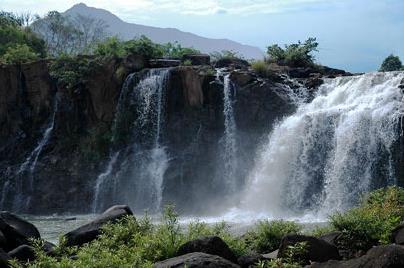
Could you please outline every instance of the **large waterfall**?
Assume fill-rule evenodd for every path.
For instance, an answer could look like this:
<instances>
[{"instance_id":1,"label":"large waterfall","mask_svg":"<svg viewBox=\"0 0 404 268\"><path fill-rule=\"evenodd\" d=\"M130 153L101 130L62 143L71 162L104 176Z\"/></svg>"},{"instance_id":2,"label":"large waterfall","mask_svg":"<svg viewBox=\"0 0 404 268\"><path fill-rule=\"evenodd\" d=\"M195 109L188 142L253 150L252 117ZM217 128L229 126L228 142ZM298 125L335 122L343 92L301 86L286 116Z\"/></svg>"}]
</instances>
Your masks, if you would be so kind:
<instances>
[{"instance_id":1,"label":"large waterfall","mask_svg":"<svg viewBox=\"0 0 404 268\"><path fill-rule=\"evenodd\" d=\"M399 128L400 120L404 114L404 98L399 85L404 77L404 73L371 73L359 76L338 78L326 80L311 103L301 105L295 113L277 124L259 154L250 176L250 183L242 198L242 209L259 213L265 213L275 217L285 217L310 213L325 216L334 211L344 210L355 204L362 193L378 187L395 184L392 149L400 134Z\"/></svg>"},{"instance_id":2,"label":"large waterfall","mask_svg":"<svg viewBox=\"0 0 404 268\"><path fill-rule=\"evenodd\" d=\"M168 165L168 157L164 147L161 143L164 120L164 100L165 90L169 74L169 69L151 69L138 81L133 81L138 78L133 75L128 78L123 89L119 102L114 132L119 132L120 125L126 123L132 112L134 121L130 121L131 135L131 145L111 154L111 158L105 172L98 177L95 188L95 194L93 206L93 211L96 212L115 202L123 202L131 205L135 208L148 209L154 212L158 211L161 206L164 174ZM113 140L117 139L118 134L114 133ZM108 199L112 203L105 204Z\"/></svg>"}]
</instances>

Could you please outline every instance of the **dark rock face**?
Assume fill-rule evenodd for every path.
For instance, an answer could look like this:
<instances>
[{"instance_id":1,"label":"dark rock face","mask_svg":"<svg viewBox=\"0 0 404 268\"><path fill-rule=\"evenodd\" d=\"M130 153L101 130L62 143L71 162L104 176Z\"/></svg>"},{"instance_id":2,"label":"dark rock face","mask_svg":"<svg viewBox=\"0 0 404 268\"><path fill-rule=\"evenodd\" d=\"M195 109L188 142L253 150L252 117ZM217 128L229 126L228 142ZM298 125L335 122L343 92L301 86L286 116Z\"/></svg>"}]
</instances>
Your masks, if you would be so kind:
<instances>
[{"instance_id":1,"label":"dark rock face","mask_svg":"<svg viewBox=\"0 0 404 268\"><path fill-rule=\"evenodd\" d=\"M7 245L7 241L2 231L0 231L0 248L5 248Z\"/></svg>"},{"instance_id":2,"label":"dark rock face","mask_svg":"<svg viewBox=\"0 0 404 268\"><path fill-rule=\"evenodd\" d=\"M12 259L16 259L22 262L26 262L35 260L35 251L33 247L26 245L22 245L18 247L7 253Z\"/></svg>"},{"instance_id":3,"label":"dark rock face","mask_svg":"<svg viewBox=\"0 0 404 268\"><path fill-rule=\"evenodd\" d=\"M129 215L133 215L133 214L129 207L122 205L117 205L107 210L101 215L97 218L89 223L78 228L70 232L65 235L67 241L66 244L68 246L80 246L84 244L92 241L97 238L100 233L102 226L108 223L113 222L122 218Z\"/></svg>"},{"instance_id":4,"label":"dark rock face","mask_svg":"<svg viewBox=\"0 0 404 268\"><path fill-rule=\"evenodd\" d=\"M309 265L311 261L324 262L330 260L337 260L341 259L337 248L323 240L308 236L300 235L287 235L282 239L278 254L278 258L286 257L286 254L288 246L295 245L296 243L305 242L307 243L307 252L302 256L304 261Z\"/></svg>"},{"instance_id":5,"label":"dark rock face","mask_svg":"<svg viewBox=\"0 0 404 268\"><path fill-rule=\"evenodd\" d=\"M178 256L183 255L190 253L197 252L202 252L207 254L216 255L226 259L236 264L237 259L233 252L230 249L226 243L220 238L216 236L209 236L211 237L206 237L187 242L179 248L177 254Z\"/></svg>"},{"instance_id":6,"label":"dark rock face","mask_svg":"<svg viewBox=\"0 0 404 268\"><path fill-rule=\"evenodd\" d=\"M191 65L210 65L210 56L206 54L186 54L188 55L184 55L182 59L183 62L188 61L192 62L191 63Z\"/></svg>"},{"instance_id":7,"label":"dark rock face","mask_svg":"<svg viewBox=\"0 0 404 268\"><path fill-rule=\"evenodd\" d=\"M253 267L260 261L265 259L261 254L255 253L250 253L252 254L245 255L238 258L237 262L241 267L242 268L248 268Z\"/></svg>"},{"instance_id":8,"label":"dark rock face","mask_svg":"<svg viewBox=\"0 0 404 268\"><path fill-rule=\"evenodd\" d=\"M95 179L104 169L109 159L111 131L122 86L128 74L133 71L137 71L146 65L143 59L132 55L125 59L112 59L95 70L72 90L56 84L50 77L46 62L39 62L21 67L9 66L0 68L0 85L6 85L0 88L0 162L0 193L8 183L13 190L16 179L22 177L17 176L18 170L39 142L54 111L53 106L57 98L58 105L55 117L55 125L50 139L39 157L34 174L35 184L29 195L24 195L23 207L16 207L14 203L14 191L5 191L7 196L0 199L0 204L4 209L35 214L49 214L69 211L73 213L87 213L93 200ZM223 94L223 83L215 80L215 72L209 65L196 67L176 67L171 69L169 83L165 100L164 136L162 140L170 159L169 167L164 176L163 203L174 202L181 213L194 213L212 208L217 209L225 205L220 191L224 190L220 182L222 177L221 144L224 135ZM237 173L237 181L241 188L245 182L246 173L253 164L252 154L257 146L272 128L274 122L282 116L292 112L295 108L282 88L275 81L258 79L255 75L244 68L231 73L234 114L237 127L237 142L240 146L238 155L240 162Z\"/></svg>"},{"instance_id":9,"label":"dark rock face","mask_svg":"<svg viewBox=\"0 0 404 268\"><path fill-rule=\"evenodd\" d=\"M184 267L193 268L234 268L241 267L225 259L218 256L206 254L206 253L195 252L163 261L156 263L152 266L155 268L186 268Z\"/></svg>"},{"instance_id":10,"label":"dark rock face","mask_svg":"<svg viewBox=\"0 0 404 268\"><path fill-rule=\"evenodd\" d=\"M0 268L7 268L9 267L8 262L11 259L9 255L5 252L4 251L4 250L0 248Z\"/></svg>"},{"instance_id":11,"label":"dark rock face","mask_svg":"<svg viewBox=\"0 0 404 268\"><path fill-rule=\"evenodd\" d=\"M321 239L327 242L332 245L336 246L338 238L340 237L342 233L338 231L334 231L336 232L330 232L332 233L325 234L319 237Z\"/></svg>"},{"instance_id":12,"label":"dark rock face","mask_svg":"<svg viewBox=\"0 0 404 268\"><path fill-rule=\"evenodd\" d=\"M158 59L154 60L150 60L149 63L150 67L153 68L161 68L176 67L180 65L181 63L181 61L180 60L166 59Z\"/></svg>"},{"instance_id":13,"label":"dark rock face","mask_svg":"<svg viewBox=\"0 0 404 268\"><path fill-rule=\"evenodd\" d=\"M248 61L242 59L236 58L221 58L223 59L219 59L215 64L216 69L217 68L221 68L230 67L237 69L247 69L250 65L248 62Z\"/></svg>"},{"instance_id":14,"label":"dark rock face","mask_svg":"<svg viewBox=\"0 0 404 268\"><path fill-rule=\"evenodd\" d=\"M309 266L313 268L397 268L404 267L404 249L402 246L394 245L387 245L385 246L380 246L370 249L367 254L359 258L354 259L346 261L330 261L323 263L315 263Z\"/></svg>"},{"instance_id":15,"label":"dark rock face","mask_svg":"<svg viewBox=\"0 0 404 268\"><path fill-rule=\"evenodd\" d=\"M33 238L37 239L41 238L39 232L35 226L28 222L8 212L0 212L0 230L4 236L6 241L6 245L4 249L11 250L21 245L28 243L29 238Z\"/></svg>"},{"instance_id":16,"label":"dark rock face","mask_svg":"<svg viewBox=\"0 0 404 268\"><path fill-rule=\"evenodd\" d=\"M394 229L392 233L391 241L396 244L400 245L404 245L404 224L402 224Z\"/></svg>"}]
</instances>

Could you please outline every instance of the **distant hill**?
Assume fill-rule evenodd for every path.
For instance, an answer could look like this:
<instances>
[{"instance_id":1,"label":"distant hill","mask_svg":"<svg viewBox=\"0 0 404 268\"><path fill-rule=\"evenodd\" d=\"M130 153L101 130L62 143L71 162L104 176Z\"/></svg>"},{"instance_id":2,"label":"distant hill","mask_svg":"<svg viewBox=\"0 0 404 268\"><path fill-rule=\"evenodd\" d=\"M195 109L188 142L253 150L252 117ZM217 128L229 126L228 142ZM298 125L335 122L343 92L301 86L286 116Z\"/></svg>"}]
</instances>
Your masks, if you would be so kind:
<instances>
[{"instance_id":1,"label":"distant hill","mask_svg":"<svg viewBox=\"0 0 404 268\"><path fill-rule=\"evenodd\" d=\"M94 18L105 21L109 25L108 32L121 38L127 40L144 35L146 36L156 43L165 43L178 41L183 47L193 47L205 53L209 53L217 51L228 50L236 51L247 59L258 59L263 58L263 52L258 48L253 46L245 45L226 39L214 39L202 37L191 33L181 31L174 28L161 28L129 23L125 22L118 17L107 10L90 7L82 3L79 3L63 13L72 17L78 14Z\"/></svg>"}]
</instances>

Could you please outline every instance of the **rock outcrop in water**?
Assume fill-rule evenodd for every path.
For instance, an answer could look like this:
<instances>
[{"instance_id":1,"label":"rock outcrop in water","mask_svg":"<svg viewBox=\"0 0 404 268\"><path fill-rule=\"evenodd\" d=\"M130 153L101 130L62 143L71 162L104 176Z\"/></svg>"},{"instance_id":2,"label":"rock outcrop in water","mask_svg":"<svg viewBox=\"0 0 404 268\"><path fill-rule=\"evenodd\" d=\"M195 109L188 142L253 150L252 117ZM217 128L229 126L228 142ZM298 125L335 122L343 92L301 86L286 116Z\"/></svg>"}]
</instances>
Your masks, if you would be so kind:
<instances>
[{"instance_id":1,"label":"rock outcrop in water","mask_svg":"<svg viewBox=\"0 0 404 268\"><path fill-rule=\"evenodd\" d=\"M0 70L1 95L0 116L0 205L2 209L39 214L48 214L66 211L80 213L90 212L94 197L94 186L98 176L104 172L110 159L112 130L122 87L127 75L143 68L145 64L140 57L132 56L126 59L111 59L95 70L71 90L55 82L49 74L48 62L43 61L19 66L2 66ZM221 198L221 149L224 130L223 78L217 81L215 68L207 66L171 67L164 101L164 134L161 143L168 155L169 165L164 173L163 202L175 202L182 212L208 211L211 206L218 208L231 200ZM260 78L247 69L238 71L228 70L233 87L230 92L233 111L237 126L236 140L240 145L238 152L241 161L237 173L237 185L243 186L248 169L252 166L255 149L277 119L293 111L295 107L284 86L274 81ZM54 113L55 118L52 133L42 149L30 180L26 174L18 174L18 170L39 143ZM27 196L26 201L14 202L18 181L23 196ZM116 146L122 148L130 144L125 140ZM54 107L56 97L58 102L57 112ZM113 204L105 204L101 209ZM28 184L32 180L32 189Z\"/></svg>"}]
</instances>

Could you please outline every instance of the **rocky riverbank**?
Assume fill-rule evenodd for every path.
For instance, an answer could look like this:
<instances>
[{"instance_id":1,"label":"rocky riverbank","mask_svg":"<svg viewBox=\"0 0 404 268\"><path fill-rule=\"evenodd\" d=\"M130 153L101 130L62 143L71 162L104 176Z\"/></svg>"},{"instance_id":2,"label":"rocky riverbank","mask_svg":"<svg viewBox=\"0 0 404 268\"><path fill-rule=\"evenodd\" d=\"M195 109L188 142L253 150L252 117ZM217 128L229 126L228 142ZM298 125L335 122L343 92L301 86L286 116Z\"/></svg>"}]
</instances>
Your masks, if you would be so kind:
<instances>
[{"instance_id":1,"label":"rocky riverbank","mask_svg":"<svg viewBox=\"0 0 404 268\"><path fill-rule=\"evenodd\" d=\"M398 188L389 188L374 192L364 200L362 206L340 215L346 221L351 218L350 213L355 213L356 226L347 227L339 230L318 230L310 234L300 232L297 224L283 221L261 222L242 236L228 234L225 223L209 226L201 222L195 221L185 228L178 227L177 215L172 208L167 208L160 224L154 225L146 218L135 218L132 211L128 206L120 205L111 207L91 222L63 235L58 246L42 240L35 226L13 214L6 212L0 212L0 267L8 267L12 262L15 267L155 267L163 268L176 267L291 267L295 268L302 267L324 268L339 267L357 268L362 267L375 268L382 267L389 268L404 266L404 226L394 219L398 216L402 219L403 206L401 198L404 191ZM376 218L361 225L369 216L360 216L363 211L370 215L377 209L381 209ZM331 218L331 223L334 227L342 222ZM384 229L370 231L381 223ZM390 214L385 220L381 220L386 214ZM388 236L383 237L382 231Z\"/></svg>"}]
</instances>

